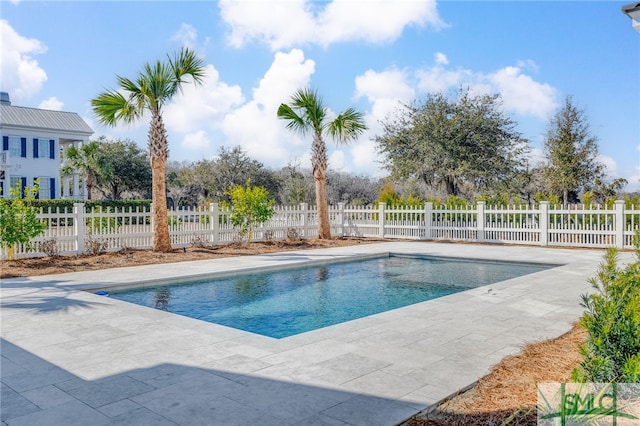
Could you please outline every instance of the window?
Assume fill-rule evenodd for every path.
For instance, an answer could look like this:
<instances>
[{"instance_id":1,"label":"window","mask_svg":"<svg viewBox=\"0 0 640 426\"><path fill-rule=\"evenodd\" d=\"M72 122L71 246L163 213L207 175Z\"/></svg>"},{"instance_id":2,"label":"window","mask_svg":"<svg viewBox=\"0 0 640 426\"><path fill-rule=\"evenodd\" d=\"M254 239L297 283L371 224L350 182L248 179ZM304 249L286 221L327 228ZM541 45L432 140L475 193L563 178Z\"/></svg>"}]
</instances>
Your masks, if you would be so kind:
<instances>
[{"instance_id":1,"label":"window","mask_svg":"<svg viewBox=\"0 0 640 426\"><path fill-rule=\"evenodd\" d=\"M37 199L49 199L51 194L50 187L50 178L48 177L39 176L37 179L38 179L38 187L39 191ZM34 181L34 186L35 184L35 179Z\"/></svg>"},{"instance_id":2,"label":"window","mask_svg":"<svg viewBox=\"0 0 640 426\"><path fill-rule=\"evenodd\" d=\"M55 159L55 140L51 139L41 138L33 138L33 158L44 158Z\"/></svg>"},{"instance_id":3,"label":"window","mask_svg":"<svg viewBox=\"0 0 640 426\"><path fill-rule=\"evenodd\" d=\"M10 155L13 157L23 157L22 152L22 148L21 137L9 136L8 141ZM26 157L26 153L25 151L25 155Z\"/></svg>"},{"instance_id":4,"label":"window","mask_svg":"<svg viewBox=\"0 0 640 426\"><path fill-rule=\"evenodd\" d=\"M17 185L21 185L22 191L24 191L24 185L26 182L26 177L24 180L22 177L18 176L12 176L11 175L9 184L10 184L9 188L11 189L15 189ZM8 194L11 194L8 189L7 188ZM13 195L10 195L10 198L13 198Z\"/></svg>"},{"instance_id":5,"label":"window","mask_svg":"<svg viewBox=\"0 0 640 426\"><path fill-rule=\"evenodd\" d=\"M11 188L15 188L20 182L21 184L21 177L19 176L11 176L10 179L10 186Z\"/></svg>"}]
</instances>

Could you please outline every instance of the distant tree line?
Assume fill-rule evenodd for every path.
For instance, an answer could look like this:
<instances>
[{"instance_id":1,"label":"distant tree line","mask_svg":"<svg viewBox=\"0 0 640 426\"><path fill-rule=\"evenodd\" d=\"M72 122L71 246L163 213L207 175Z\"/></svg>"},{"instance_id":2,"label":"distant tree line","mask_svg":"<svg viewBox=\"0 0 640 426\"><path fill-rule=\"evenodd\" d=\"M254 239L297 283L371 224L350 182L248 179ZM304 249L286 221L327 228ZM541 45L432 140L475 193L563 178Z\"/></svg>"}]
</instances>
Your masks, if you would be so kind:
<instances>
[{"instance_id":1,"label":"distant tree line","mask_svg":"<svg viewBox=\"0 0 640 426\"><path fill-rule=\"evenodd\" d=\"M422 101L402 106L394 117L383 122L383 132L375 140L390 176L380 179L331 170L326 171L326 195L330 206L339 203L365 205L381 201L390 204L419 204L425 201L451 198L470 201L481 199L495 204L527 203L549 200L556 204L571 202L602 203L621 196L627 183L626 179L606 177L603 164L598 160L598 138L592 134L584 111L577 108L570 97L550 120L544 142L544 160L532 166L528 158L529 144L515 129L515 123L502 112L500 98L496 95L473 96L467 91L460 91L453 99L440 93L429 95ZM229 202L228 188L250 182L253 186L265 188L278 204L292 205L304 202L314 205L316 195L315 180L311 169L293 162L277 170L266 167L237 146L232 148L221 147L214 158L190 162L168 162L166 168L166 194L169 207L197 206L209 202ZM78 148L72 147L64 153L63 175L80 171L92 198L113 199L149 198L151 193L151 171L149 155L130 140L111 140L101 137Z\"/></svg>"},{"instance_id":2,"label":"distant tree line","mask_svg":"<svg viewBox=\"0 0 640 426\"><path fill-rule=\"evenodd\" d=\"M278 204L295 204L304 203L315 204L314 180L310 169L291 163L279 170L274 170L251 158L238 146L230 149L221 146L215 158L193 162L168 162L166 175L168 207L192 207L208 202L230 202L228 190L235 185L245 185L249 179L253 186L264 187L274 198ZM85 183L92 199L108 199L112 200L150 198L151 188L151 169L148 155L131 140L109 140L103 136L78 148L72 147L64 152L63 175L68 176L78 172ZM364 205L376 202L381 183L378 179L329 170L327 174L327 194L330 205L340 202Z\"/></svg>"}]
</instances>

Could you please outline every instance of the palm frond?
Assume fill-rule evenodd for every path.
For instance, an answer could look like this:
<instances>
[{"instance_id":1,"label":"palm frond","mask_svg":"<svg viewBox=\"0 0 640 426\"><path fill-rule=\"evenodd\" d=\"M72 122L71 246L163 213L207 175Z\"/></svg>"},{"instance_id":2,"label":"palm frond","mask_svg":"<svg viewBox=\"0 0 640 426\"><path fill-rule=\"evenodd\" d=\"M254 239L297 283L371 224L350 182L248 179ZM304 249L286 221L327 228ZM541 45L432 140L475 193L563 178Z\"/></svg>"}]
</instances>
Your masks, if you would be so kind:
<instances>
[{"instance_id":1,"label":"palm frond","mask_svg":"<svg viewBox=\"0 0 640 426\"><path fill-rule=\"evenodd\" d=\"M310 129L305 120L292 109L290 105L285 104L281 104L278 109L277 114L278 118L282 119L287 120L286 128L303 135L307 133Z\"/></svg>"},{"instance_id":2,"label":"palm frond","mask_svg":"<svg viewBox=\"0 0 640 426\"><path fill-rule=\"evenodd\" d=\"M364 122L364 114L352 108L349 108L335 118L327 127L327 132L332 139L340 143L346 143L352 140L354 140L367 129L367 127Z\"/></svg>"},{"instance_id":3,"label":"palm frond","mask_svg":"<svg viewBox=\"0 0 640 426\"><path fill-rule=\"evenodd\" d=\"M174 77L171 67L161 61L157 61L154 63L146 63L138 76L138 84L141 89L141 98L137 101L142 103L152 111L159 111L165 102L169 100L175 93Z\"/></svg>"},{"instance_id":4,"label":"palm frond","mask_svg":"<svg viewBox=\"0 0 640 426\"><path fill-rule=\"evenodd\" d=\"M321 133L323 128L326 115L326 110L321 98L316 91L310 88L304 88L298 90L292 95L290 104L282 104L278 111L278 117L289 120L287 127L300 133L304 134L312 130L316 133Z\"/></svg>"},{"instance_id":5,"label":"palm frond","mask_svg":"<svg viewBox=\"0 0 640 426\"><path fill-rule=\"evenodd\" d=\"M204 62L202 58L198 57L194 50L184 47L179 52L175 54L173 59L169 57L168 65L173 72L175 90L179 90L179 89L184 81L184 77L188 75L192 77L194 84L198 85L202 83L205 73Z\"/></svg>"},{"instance_id":6,"label":"palm frond","mask_svg":"<svg viewBox=\"0 0 640 426\"><path fill-rule=\"evenodd\" d=\"M91 101L93 111L101 124L113 126L120 122L130 123L139 118L142 112L123 95L119 92L115 91L108 91L100 94Z\"/></svg>"}]
</instances>

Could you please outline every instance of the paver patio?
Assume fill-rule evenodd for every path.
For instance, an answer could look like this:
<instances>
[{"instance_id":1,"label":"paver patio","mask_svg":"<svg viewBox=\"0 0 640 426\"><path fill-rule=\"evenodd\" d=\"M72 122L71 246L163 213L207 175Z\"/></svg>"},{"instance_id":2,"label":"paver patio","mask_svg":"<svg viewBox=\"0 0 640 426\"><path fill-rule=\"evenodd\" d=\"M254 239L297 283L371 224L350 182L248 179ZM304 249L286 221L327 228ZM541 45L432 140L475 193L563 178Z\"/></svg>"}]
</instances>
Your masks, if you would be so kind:
<instances>
[{"instance_id":1,"label":"paver patio","mask_svg":"<svg viewBox=\"0 0 640 426\"><path fill-rule=\"evenodd\" d=\"M476 381L505 356L516 353L524 343L560 336L581 314L580 295L590 290L587 278L594 275L604 251L509 246L410 242L392 242L377 244L96 271L3 280L0 292L1 334L2 425L289 425L394 425ZM282 339L274 339L123 302L80 290L118 287L134 282L147 285L158 280L181 283L186 277L226 273L250 268L269 269L302 262L326 262L352 255L370 255L387 252L563 264L557 268Z\"/></svg>"}]
</instances>

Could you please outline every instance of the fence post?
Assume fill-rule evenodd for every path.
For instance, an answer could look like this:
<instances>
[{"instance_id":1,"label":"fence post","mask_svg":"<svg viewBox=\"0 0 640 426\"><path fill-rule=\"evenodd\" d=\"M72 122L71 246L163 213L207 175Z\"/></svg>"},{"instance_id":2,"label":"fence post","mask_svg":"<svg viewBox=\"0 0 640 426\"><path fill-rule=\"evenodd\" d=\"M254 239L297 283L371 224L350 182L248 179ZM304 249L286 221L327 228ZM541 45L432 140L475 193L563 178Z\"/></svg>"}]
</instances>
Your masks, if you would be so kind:
<instances>
[{"instance_id":1,"label":"fence post","mask_svg":"<svg viewBox=\"0 0 640 426\"><path fill-rule=\"evenodd\" d=\"M74 231L75 241L75 250L77 255L82 255L85 251L86 226L85 211L85 203L74 203L73 206Z\"/></svg>"},{"instance_id":2,"label":"fence post","mask_svg":"<svg viewBox=\"0 0 640 426\"><path fill-rule=\"evenodd\" d=\"M549 224L549 201L540 201L539 206L539 230L540 234L539 239L541 246L548 246Z\"/></svg>"},{"instance_id":3,"label":"fence post","mask_svg":"<svg viewBox=\"0 0 640 426\"><path fill-rule=\"evenodd\" d=\"M378 233L380 238L384 238L385 236L385 211L386 203L383 202L379 202L379 229Z\"/></svg>"},{"instance_id":4,"label":"fence post","mask_svg":"<svg viewBox=\"0 0 640 426\"><path fill-rule=\"evenodd\" d=\"M485 242L485 225L486 221L485 212L485 201L478 201L476 207L476 214L477 212L476 221L476 229L477 235L476 237L478 242Z\"/></svg>"},{"instance_id":5,"label":"fence post","mask_svg":"<svg viewBox=\"0 0 640 426\"><path fill-rule=\"evenodd\" d=\"M300 203L300 208L302 212L302 223L301 225L302 229L302 233L301 237L306 238L309 236L308 231L307 226L308 228L308 204L306 203Z\"/></svg>"},{"instance_id":6,"label":"fence post","mask_svg":"<svg viewBox=\"0 0 640 426\"><path fill-rule=\"evenodd\" d=\"M219 242L219 229L220 225L219 220L219 207L218 203L209 203L209 214L211 237L211 244L216 246Z\"/></svg>"},{"instance_id":7,"label":"fence post","mask_svg":"<svg viewBox=\"0 0 640 426\"><path fill-rule=\"evenodd\" d=\"M341 202L338 205L337 219L338 223L338 232L340 237L344 237L344 210L345 204Z\"/></svg>"},{"instance_id":8,"label":"fence post","mask_svg":"<svg viewBox=\"0 0 640 426\"><path fill-rule=\"evenodd\" d=\"M615 228L615 239L616 247L620 249L624 248L624 236L626 224L625 219L625 200L615 200L615 220L614 224Z\"/></svg>"},{"instance_id":9,"label":"fence post","mask_svg":"<svg viewBox=\"0 0 640 426\"><path fill-rule=\"evenodd\" d=\"M433 204L432 202L426 202L425 204L425 208L424 215L425 213L424 228L424 239L431 239L432 216Z\"/></svg>"}]
</instances>

